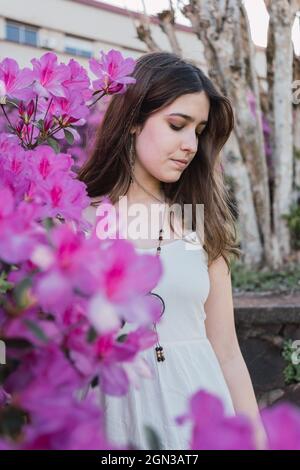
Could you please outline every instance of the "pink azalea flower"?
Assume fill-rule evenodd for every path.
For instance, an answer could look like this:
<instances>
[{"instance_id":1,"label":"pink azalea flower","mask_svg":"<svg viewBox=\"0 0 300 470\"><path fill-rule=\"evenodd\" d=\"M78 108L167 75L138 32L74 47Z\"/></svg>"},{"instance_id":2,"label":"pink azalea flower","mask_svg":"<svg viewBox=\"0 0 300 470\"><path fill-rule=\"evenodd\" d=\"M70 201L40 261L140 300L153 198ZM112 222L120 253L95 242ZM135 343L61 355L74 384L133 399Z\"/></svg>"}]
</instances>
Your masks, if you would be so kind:
<instances>
[{"instance_id":1,"label":"pink azalea flower","mask_svg":"<svg viewBox=\"0 0 300 470\"><path fill-rule=\"evenodd\" d=\"M24 194L29 186L28 170L27 172L28 166L25 151L17 144L14 139L9 139L7 135L4 134L0 136L0 182L2 187L8 187L14 195L15 202L18 202L24 199Z\"/></svg>"},{"instance_id":2,"label":"pink azalea flower","mask_svg":"<svg viewBox=\"0 0 300 470\"><path fill-rule=\"evenodd\" d=\"M74 145L74 146L67 148L67 153L71 155L74 161L76 168L79 169L84 163L87 159L88 157L86 149L83 148L79 146Z\"/></svg>"},{"instance_id":3,"label":"pink azalea flower","mask_svg":"<svg viewBox=\"0 0 300 470\"><path fill-rule=\"evenodd\" d=\"M103 392L115 396L121 396L127 393L130 384L128 376L124 368L121 363L124 362L132 361L137 353L135 345L126 342L122 343L117 343L115 340L113 335L104 335L96 339L97 340L92 344L97 361L95 365Z\"/></svg>"},{"instance_id":4,"label":"pink azalea flower","mask_svg":"<svg viewBox=\"0 0 300 470\"><path fill-rule=\"evenodd\" d=\"M41 304L46 311L50 311L61 312L70 306L74 299L73 295L76 289L84 295L90 295L95 292L99 284L99 266L93 262L99 251L98 246L100 241L94 240L86 240L83 234L76 233L66 224L57 227L51 231L51 242L53 246L53 252L49 247L48 262L44 268L44 259L33 253L33 260L44 272L37 281L35 288L35 292Z\"/></svg>"},{"instance_id":5,"label":"pink azalea flower","mask_svg":"<svg viewBox=\"0 0 300 470\"><path fill-rule=\"evenodd\" d=\"M94 377L98 377L101 383L101 387L105 393L116 396L124 395L128 390L131 383L137 388L139 387L140 378L148 378L152 377L152 373L147 363L140 355L140 351L147 349L156 342L156 337L153 331L147 328L141 327L134 331L130 332L122 342L118 342L116 333L103 334L90 343L86 343L86 332L80 331L81 326L71 331L68 339L66 343L70 349L70 356L74 364L81 374L86 377L86 382L90 383Z\"/></svg>"},{"instance_id":6,"label":"pink azalea flower","mask_svg":"<svg viewBox=\"0 0 300 470\"><path fill-rule=\"evenodd\" d=\"M68 226L64 225L53 230L51 236L54 249L51 262L38 282L36 288L38 297L45 309L55 309L61 305L65 309L71 301L74 289L88 296L101 294L104 300L117 307L114 311L113 305L110 310L120 314L120 318L130 319L130 311L133 306L133 317L131 321L137 319L142 323L148 323L159 315L158 303L154 301L152 296L146 297L147 293L154 287L161 273L161 265L157 257L141 257L136 254L131 244L123 240L117 240L107 248L104 243L100 243L96 237L92 237L87 240L82 234L75 234ZM43 260L39 261L34 254L32 260L43 268ZM99 259L99 264L92 263L93 259ZM91 260L90 264L86 260Z\"/></svg>"},{"instance_id":7,"label":"pink azalea flower","mask_svg":"<svg viewBox=\"0 0 300 470\"><path fill-rule=\"evenodd\" d=\"M88 76L87 72L84 67L80 66L78 62L73 59L71 59L68 64L70 72L70 78L63 82L64 87L70 92L75 92L81 96L81 100L84 102L88 101L91 98L92 92L90 88L90 80Z\"/></svg>"},{"instance_id":8,"label":"pink azalea flower","mask_svg":"<svg viewBox=\"0 0 300 470\"><path fill-rule=\"evenodd\" d=\"M23 408L33 412L35 411L36 407L40 408L40 400L43 395L46 397L53 393L60 394L70 394L79 387L81 383L80 376L62 351L53 342L43 347L33 349L23 355L22 361L18 367L8 378L5 383L6 390L13 395L17 396L19 405Z\"/></svg>"},{"instance_id":9,"label":"pink azalea flower","mask_svg":"<svg viewBox=\"0 0 300 470\"><path fill-rule=\"evenodd\" d=\"M129 344L133 346L136 350L145 350L149 348L155 344L156 340L156 336L154 332L143 326L142 326L137 329L128 333L126 337L126 342L127 346Z\"/></svg>"},{"instance_id":10,"label":"pink azalea flower","mask_svg":"<svg viewBox=\"0 0 300 470\"><path fill-rule=\"evenodd\" d=\"M134 299L120 303L116 303L117 307L119 316L125 321L129 323L133 323L137 325L146 326L153 322L159 322L161 318L161 308L162 310L161 302L156 296L148 295L137 295Z\"/></svg>"},{"instance_id":11,"label":"pink azalea flower","mask_svg":"<svg viewBox=\"0 0 300 470\"><path fill-rule=\"evenodd\" d=\"M34 223L36 215L36 208L34 205L26 203L20 203L16 208L12 193L8 188L0 189L0 231L1 235L0 240L0 258L9 263L19 263L30 258L32 252L37 242L41 240L41 231Z\"/></svg>"},{"instance_id":12,"label":"pink azalea flower","mask_svg":"<svg viewBox=\"0 0 300 470\"><path fill-rule=\"evenodd\" d=\"M127 302L136 298L137 294L146 294L155 287L162 273L162 266L158 258L150 255L137 255L137 254L132 244L125 240L115 239L111 245L110 249L106 249L102 254L104 279L104 287L107 298L116 303L120 303Z\"/></svg>"},{"instance_id":13,"label":"pink azalea flower","mask_svg":"<svg viewBox=\"0 0 300 470\"><path fill-rule=\"evenodd\" d=\"M72 300L73 296L73 287L69 280L59 270L55 271L51 271L45 276L38 280L35 289L35 294L38 298L40 304L45 311L61 312L63 309L67 308Z\"/></svg>"},{"instance_id":14,"label":"pink azalea flower","mask_svg":"<svg viewBox=\"0 0 300 470\"><path fill-rule=\"evenodd\" d=\"M91 322L95 328L99 333L106 333L112 331L116 331L120 325L120 320L124 320L139 325L147 325L151 322L159 320L161 312L161 306L160 302L156 297L147 295L153 288L156 284L162 272L162 266L158 258L150 255L141 256L137 255L132 244L124 240L113 240L110 246L106 246L104 242L100 244L101 252L98 257L102 259L101 268L101 285L100 289L90 300L88 306L88 315Z\"/></svg>"},{"instance_id":15,"label":"pink azalea flower","mask_svg":"<svg viewBox=\"0 0 300 470\"><path fill-rule=\"evenodd\" d=\"M67 395L58 395L46 396L41 395L37 401L38 407L31 416L32 423L24 428L24 441L19 448L23 450L90 450L113 449L114 447L108 443L103 434L103 421L101 412L98 406L93 403L91 399L83 402L79 402Z\"/></svg>"},{"instance_id":16,"label":"pink azalea flower","mask_svg":"<svg viewBox=\"0 0 300 470\"><path fill-rule=\"evenodd\" d=\"M33 188L32 194L43 202L40 212L41 218L61 216L66 219L70 219L79 222L81 218L82 210L89 205L89 198L88 198L85 184L70 175L60 172L55 172L47 177L42 183L40 183Z\"/></svg>"},{"instance_id":17,"label":"pink azalea flower","mask_svg":"<svg viewBox=\"0 0 300 470\"><path fill-rule=\"evenodd\" d=\"M17 203L24 200L36 203L36 210L35 214L36 218L55 217L59 214L65 218L74 220L76 223L80 223L82 210L89 205L89 199L86 192L86 188L83 183L76 179L76 175L70 170L73 164L73 160L71 156L67 154L55 154L53 150L47 146L39 146L35 151L24 151L21 147L14 144L1 148L1 138L0 141L0 181L2 185L11 189L15 196L15 200Z\"/></svg>"},{"instance_id":18,"label":"pink azalea flower","mask_svg":"<svg viewBox=\"0 0 300 470\"><path fill-rule=\"evenodd\" d=\"M22 159L22 152L15 153L8 153L7 156L6 161L2 160L0 154L0 169L1 167L0 178L1 186L9 188L14 195L14 199L17 204L25 200L29 200L26 196L30 187L31 181L27 170L28 170L26 159Z\"/></svg>"},{"instance_id":19,"label":"pink azalea flower","mask_svg":"<svg viewBox=\"0 0 300 470\"><path fill-rule=\"evenodd\" d=\"M52 101L50 108L48 101L42 99L39 105L39 117L42 118L49 106L48 112L50 116L55 117L56 127L59 124L66 127L74 124L79 125L83 125L89 113L89 109L87 107L83 102L81 96L76 91L72 90L73 91L66 91L66 97L55 97Z\"/></svg>"},{"instance_id":20,"label":"pink azalea flower","mask_svg":"<svg viewBox=\"0 0 300 470\"><path fill-rule=\"evenodd\" d=\"M147 329L141 327L137 330L128 334L124 342L117 342L113 341L113 336L107 335L96 340L95 344L97 355L101 360L99 371L99 377L102 390L109 395L120 396L127 393L132 379L136 386L136 375L138 371L136 360L140 351L146 349L155 344L156 340L155 334ZM147 364L144 363L146 370L140 370L141 375L151 377L151 373Z\"/></svg>"},{"instance_id":21,"label":"pink azalea flower","mask_svg":"<svg viewBox=\"0 0 300 470\"><path fill-rule=\"evenodd\" d=\"M220 399L204 390L200 390L191 397L188 414L176 418L178 424L180 425L187 421L192 421L193 425L193 430L190 444L190 448L194 450L254 450L253 430L249 421L245 416L237 416L229 417L225 416L223 405Z\"/></svg>"},{"instance_id":22,"label":"pink azalea flower","mask_svg":"<svg viewBox=\"0 0 300 470\"><path fill-rule=\"evenodd\" d=\"M123 363L123 368L126 373L131 387L133 387L136 389L140 389L143 379L153 379L154 375L153 374L154 372L145 358L139 353L135 357L132 361ZM152 343L155 344L155 341Z\"/></svg>"},{"instance_id":23,"label":"pink azalea flower","mask_svg":"<svg viewBox=\"0 0 300 470\"><path fill-rule=\"evenodd\" d=\"M264 409L261 413L262 420L268 437L268 446L270 450L300 450L300 410L291 404L283 403L285 404L279 404L267 409Z\"/></svg>"},{"instance_id":24,"label":"pink azalea flower","mask_svg":"<svg viewBox=\"0 0 300 470\"><path fill-rule=\"evenodd\" d=\"M16 136L8 133L1 132L0 135L0 156L4 153L18 149L21 149L18 139Z\"/></svg>"},{"instance_id":25,"label":"pink azalea flower","mask_svg":"<svg viewBox=\"0 0 300 470\"><path fill-rule=\"evenodd\" d=\"M120 364L116 363L114 364L104 364L101 368L99 376L100 378L100 382L101 390L103 390L103 393L114 396L121 396L125 395L128 391L130 385L128 376L124 368Z\"/></svg>"},{"instance_id":26,"label":"pink azalea flower","mask_svg":"<svg viewBox=\"0 0 300 470\"><path fill-rule=\"evenodd\" d=\"M66 90L63 84L66 81L70 79L71 73L69 67L64 64L58 64L56 55L52 52L48 52L39 59L32 59L31 62L33 66L34 90L37 95L43 97L48 97L53 96L62 97L66 97Z\"/></svg>"},{"instance_id":27,"label":"pink azalea flower","mask_svg":"<svg viewBox=\"0 0 300 470\"><path fill-rule=\"evenodd\" d=\"M20 69L17 63L14 59L9 58L5 58L0 64L0 101L2 100L5 104L6 97L12 98L25 99L25 100L31 98L32 92L29 86L32 83L33 79L32 71L28 68Z\"/></svg>"},{"instance_id":28,"label":"pink azalea flower","mask_svg":"<svg viewBox=\"0 0 300 470\"><path fill-rule=\"evenodd\" d=\"M115 50L111 50L106 54L102 51L100 60L90 59L89 63L91 71L99 78L93 82L93 86L94 90L103 90L106 94L121 93L125 93L128 84L133 84L137 81L132 77L127 76L133 72L135 65L135 61L131 58L124 58L120 52Z\"/></svg>"},{"instance_id":29,"label":"pink azalea flower","mask_svg":"<svg viewBox=\"0 0 300 470\"><path fill-rule=\"evenodd\" d=\"M30 415L30 424L23 428L23 440L17 446L21 449L97 449L106 448L107 444L102 433L102 414L98 407L89 398L82 403L78 402L74 394L81 384L80 377L66 356L53 344L43 348L39 348L24 355L18 369L10 375L6 383L6 387L13 395L13 400Z\"/></svg>"},{"instance_id":30,"label":"pink azalea flower","mask_svg":"<svg viewBox=\"0 0 300 470\"><path fill-rule=\"evenodd\" d=\"M12 193L8 188L4 188L0 190L0 221L2 221L7 217L11 215L14 209L14 198Z\"/></svg>"},{"instance_id":31,"label":"pink azalea flower","mask_svg":"<svg viewBox=\"0 0 300 470\"><path fill-rule=\"evenodd\" d=\"M99 293L93 296L89 304L88 310L88 314L90 322L94 326L98 333L104 334L116 331L121 327L121 320L118 314L118 311L115 305L107 300L103 295Z\"/></svg>"},{"instance_id":32,"label":"pink azalea flower","mask_svg":"<svg viewBox=\"0 0 300 470\"><path fill-rule=\"evenodd\" d=\"M56 125L58 124L64 127L54 134L56 138L61 139L65 138L64 128L67 128L68 131L72 133L76 141L80 141L80 135L74 127L82 126L86 123L86 119L89 113L89 110L85 104L81 102L80 96L73 91L68 98L58 98L54 100L50 109L51 116L55 118Z\"/></svg>"},{"instance_id":33,"label":"pink azalea flower","mask_svg":"<svg viewBox=\"0 0 300 470\"><path fill-rule=\"evenodd\" d=\"M121 303L115 303L106 298L103 292L92 296L87 306L87 312L89 320L96 330L97 332L102 334L119 330L121 320L138 325L148 325L154 321L158 322L160 320L161 310L161 304L157 297L141 295L136 291L136 297L128 302L128 300Z\"/></svg>"},{"instance_id":34,"label":"pink azalea flower","mask_svg":"<svg viewBox=\"0 0 300 470\"><path fill-rule=\"evenodd\" d=\"M5 406L11 402L11 395L5 391L5 390L1 385L0 387L0 409Z\"/></svg>"},{"instance_id":35,"label":"pink azalea flower","mask_svg":"<svg viewBox=\"0 0 300 470\"><path fill-rule=\"evenodd\" d=\"M19 338L27 340L33 345L40 346L40 347L45 345L45 337L49 342L50 340L57 344L61 343L63 336L63 332L60 330L58 325L52 320L48 320L40 318L40 312L38 307L34 307L22 312L22 321L18 318L8 318L3 328L4 329L6 338ZM29 321L31 325L34 324L43 334L43 338L40 338L28 325Z\"/></svg>"},{"instance_id":36,"label":"pink azalea flower","mask_svg":"<svg viewBox=\"0 0 300 470\"><path fill-rule=\"evenodd\" d=\"M78 300L75 304L75 302L63 311L61 315L56 317L56 321L59 326L64 333L67 338L64 339L68 342L70 338L74 339L80 335L80 343L83 339L84 336L84 341L86 341L86 335L90 327L90 323L88 320L86 313L86 304L84 300L81 304ZM73 346L71 341L70 346L71 350ZM75 335L72 333L75 332Z\"/></svg>"},{"instance_id":37,"label":"pink azalea flower","mask_svg":"<svg viewBox=\"0 0 300 470\"><path fill-rule=\"evenodd\" d=\"M58 172L64 172L66 173L70 171L73 164L72 158L70 155L61 153L57 154L54 153L53 149L48 146L44 145L45 146L39 146L36 150L32 151L27 151L28 166L33 180L46 180L50 176Z\"/></svg>"}]
</instances>

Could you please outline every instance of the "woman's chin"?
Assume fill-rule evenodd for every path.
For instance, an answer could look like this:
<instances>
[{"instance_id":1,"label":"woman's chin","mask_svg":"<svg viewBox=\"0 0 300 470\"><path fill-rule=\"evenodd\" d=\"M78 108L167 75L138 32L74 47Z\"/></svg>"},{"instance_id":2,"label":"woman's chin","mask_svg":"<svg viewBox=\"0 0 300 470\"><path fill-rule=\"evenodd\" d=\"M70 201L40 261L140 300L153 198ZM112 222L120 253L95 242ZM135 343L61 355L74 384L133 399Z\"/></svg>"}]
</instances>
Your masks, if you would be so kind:
<instances>
[{"instance_id":1,"label":"woman's chin","mask_svg":"<svg viewBox=\"0 0 300 470\"><path fill-rule=\"evenodd\" d=\"M182 173L183 172L178 171L174 172L174 171L167 175L160 175L159 180L164 183L173 183L178 181L179 180Z\"/></svg>"}]
</instances>

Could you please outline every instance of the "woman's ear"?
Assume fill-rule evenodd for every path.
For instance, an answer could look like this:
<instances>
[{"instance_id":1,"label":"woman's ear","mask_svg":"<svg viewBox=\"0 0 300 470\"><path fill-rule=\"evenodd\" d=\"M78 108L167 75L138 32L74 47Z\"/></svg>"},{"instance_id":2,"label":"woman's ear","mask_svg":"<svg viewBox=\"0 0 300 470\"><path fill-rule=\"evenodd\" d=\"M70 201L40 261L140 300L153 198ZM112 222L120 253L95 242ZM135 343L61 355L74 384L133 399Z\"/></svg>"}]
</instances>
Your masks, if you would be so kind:
<instances>
[{"instance_id":1,"label":"woman's ear","mask_svg":"<svg viewBox=\"0 0 300 470\"><path fill-rule=\"evenodd\" d=\"M135 126L130 130L130 134L132 135L137 134L135 135L139 135L141 131L141 128L139 126Z\"/></svg>"}]
</instances>

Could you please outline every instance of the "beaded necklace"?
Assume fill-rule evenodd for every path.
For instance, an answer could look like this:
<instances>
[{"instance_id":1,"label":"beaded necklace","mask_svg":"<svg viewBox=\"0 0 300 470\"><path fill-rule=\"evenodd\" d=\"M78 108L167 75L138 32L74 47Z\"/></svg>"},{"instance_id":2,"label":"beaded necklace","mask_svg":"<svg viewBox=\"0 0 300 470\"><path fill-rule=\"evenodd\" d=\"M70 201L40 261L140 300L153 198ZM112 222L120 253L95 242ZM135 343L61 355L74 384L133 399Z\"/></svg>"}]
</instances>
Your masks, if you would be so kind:
<instances>
[{"instance_id":1,"label":"beaded necklace","mask_svg":"<svg viewBox=\"0 0 300 470\"><path fill-rule=\"evenodd\" d=\"M159 342L157 329L156 326L156 322L152 322L155 330L157 340L155 349L157 361L161 362L165 361L164 349L163 348ZM149 195L160 202L165 204L165 206L163 218L162 227L164 226L166 207L166 201L167 200L163 201L161 199L154 195L145 188L139 183L135 177L133 177L134 180L137 184L142 189ZM156 251L156 256L160 256L161 252L161 246L163 239L163 232L164 232L163 228L160 228L159 233L158 241L158 245ZM161 302L162 304L162 311L161 316L162 316L165 310L165 303L162 297L154 292L151 292L148 294L156 296Z\"/></svg>"}]
</instances>

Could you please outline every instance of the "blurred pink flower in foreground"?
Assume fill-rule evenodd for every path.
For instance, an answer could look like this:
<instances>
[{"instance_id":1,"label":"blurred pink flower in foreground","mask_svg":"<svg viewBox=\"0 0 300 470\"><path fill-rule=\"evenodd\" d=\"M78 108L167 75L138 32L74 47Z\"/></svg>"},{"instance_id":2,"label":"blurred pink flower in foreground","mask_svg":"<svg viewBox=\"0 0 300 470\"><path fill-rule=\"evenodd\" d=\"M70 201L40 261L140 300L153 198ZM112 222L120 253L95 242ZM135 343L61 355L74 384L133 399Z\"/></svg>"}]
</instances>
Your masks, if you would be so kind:
<instances>
[{"instance_id":1,"label":"blurred pink flower in foreground","mask_svg":"<svg viewBox=\"0 0 300 470\"><path fill-rule=\"evenodd\" d=\"M253 430L249 421L245 416L226 416L224 410L221 400L215 396L201 389L193 395L190 400L188 413L177 418L177 423L181 424L191 420L193 427L190 444L190 448L194 450L232 450L236 449L249 450L254 450Z\"/></svg>"},{"instance_id":2,"label":"blurred pink flower in foreground","mask_svg":"<svg viewBox=\"0 0 300 470\"><path fill-rule=\"evenodd\" d=\"M261 414L263 423L267 433L269 441L269 450L300 450L300 410L294 406L287 403L282 403L263 410Z\"/></svg>"}]
</instances>

